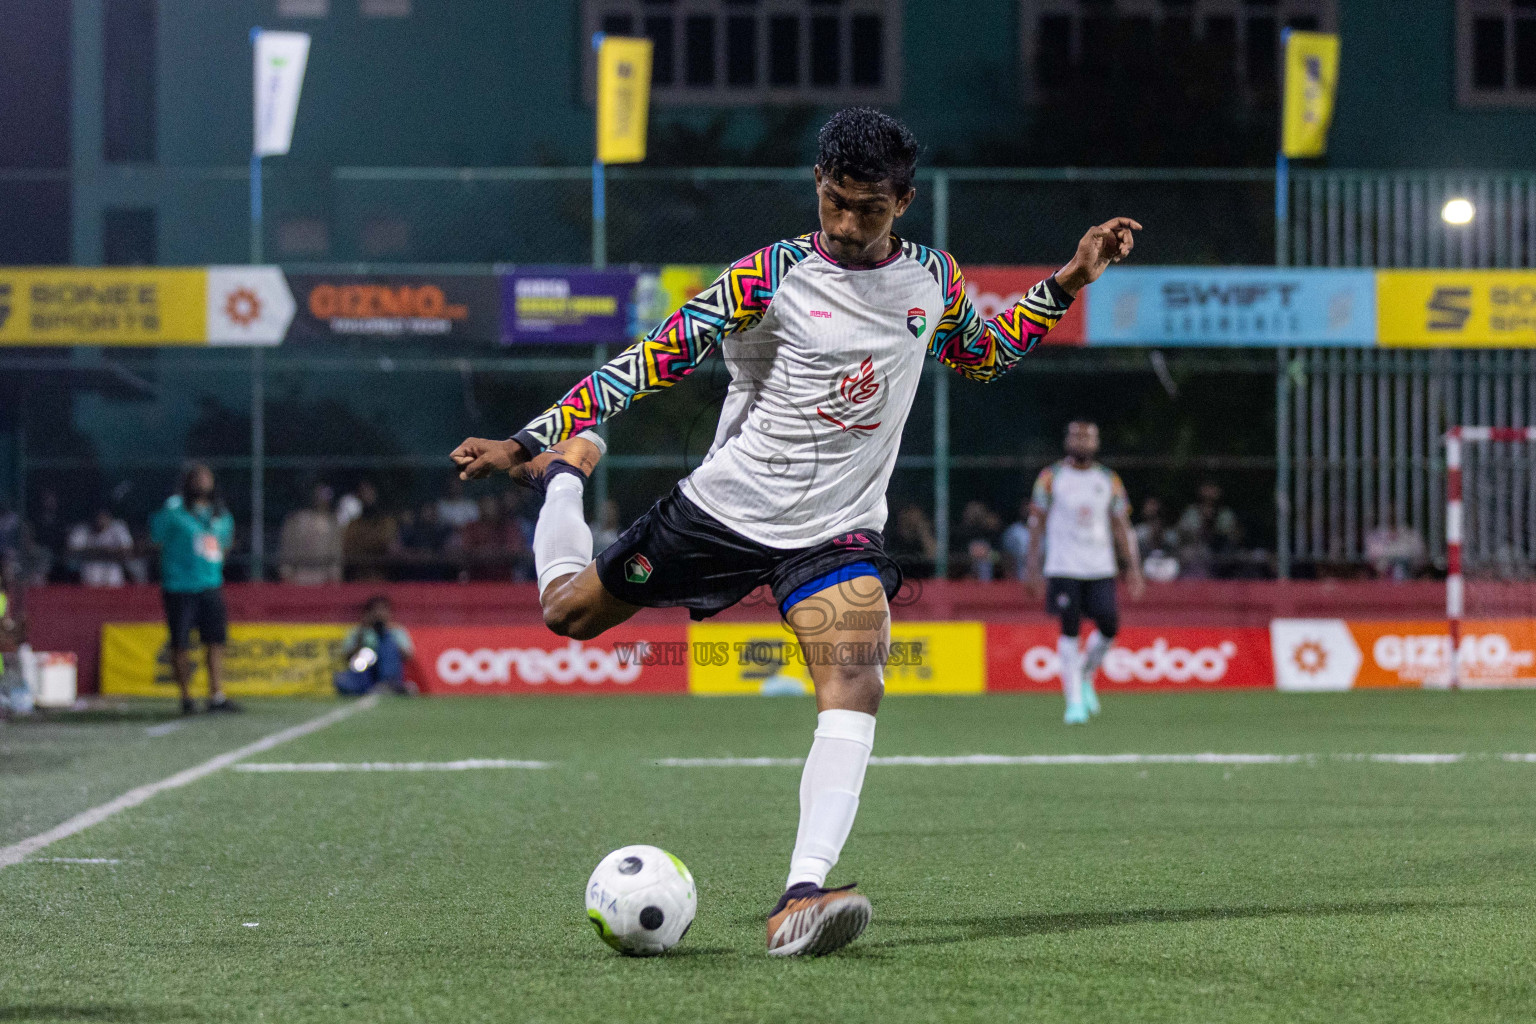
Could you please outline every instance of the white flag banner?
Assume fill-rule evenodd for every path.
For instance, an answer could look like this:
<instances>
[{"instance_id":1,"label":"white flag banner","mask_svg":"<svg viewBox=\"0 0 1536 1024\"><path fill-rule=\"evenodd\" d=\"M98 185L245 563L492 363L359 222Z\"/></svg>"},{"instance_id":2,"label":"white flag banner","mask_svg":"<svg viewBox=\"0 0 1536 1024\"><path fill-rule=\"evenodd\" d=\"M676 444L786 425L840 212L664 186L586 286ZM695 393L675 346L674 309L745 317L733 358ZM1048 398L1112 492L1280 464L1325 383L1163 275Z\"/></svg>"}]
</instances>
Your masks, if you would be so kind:
<instances>
[{"instance_id":1,"label":"white flag banner","mask_svg":"<svg viewBox=\"0 0 1536 1024\"><path fill-rule=\"evenodd\" d=\"M311 38L306 32L260 31L255 34L254 91L254 156L281 155L289 153Z\"/></svg>"}]
</instances>

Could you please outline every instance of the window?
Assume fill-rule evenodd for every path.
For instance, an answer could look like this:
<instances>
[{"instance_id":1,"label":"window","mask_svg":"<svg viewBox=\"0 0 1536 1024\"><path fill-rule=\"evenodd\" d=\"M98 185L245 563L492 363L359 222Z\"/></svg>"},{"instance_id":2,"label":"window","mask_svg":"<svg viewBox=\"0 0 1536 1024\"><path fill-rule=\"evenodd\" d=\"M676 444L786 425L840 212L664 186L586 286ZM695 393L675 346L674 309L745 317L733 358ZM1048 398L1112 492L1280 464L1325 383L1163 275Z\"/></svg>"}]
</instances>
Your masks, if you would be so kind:
<instances>
[{"instance_id":1,"label":"window","mask_svg":"<svg viewBox=\"0 0 1536 1024\"><path fill-rule=\"evenodd\" d=\"M657 103L722 105L775 103L792 104L888 103L900 100L902 0L583 0L585 39L593 32L645 35L653 41L652 96ZM587 46L587 97L592 99L594 62Z\"/></svg>"},{"instance_id":2,"label":"window","mask_svg":"<svg viewBox=\"0 0 1536 1024\"><path fill-rule=\"evenodd\" d=\"M1457 90L1459 101L1466 106L1536 106L1536 0L1457 0Z\"/></svg>"},{"instance_id":3,"label":"window","mask_svg":"<svg viewBox=\"0 0 1536 1024\"><path fill-rule=\"evenodd\" d=\"M1337 22L1335 0L1020 0L1022 47L1027 73L1024 77L1026 98L1043 99L1071 82L1074 68L1092 70L1099 61L1112 60L1125 41L1136 40L1142 53L1146 52L1140 41L1156 39L1167 54L1198 43L1230 65L1234 80L1251 96L1273 92L1279 85L1281 32L1285 28L1314 31L1332 31Z\"/></svg>"}]
</instances>

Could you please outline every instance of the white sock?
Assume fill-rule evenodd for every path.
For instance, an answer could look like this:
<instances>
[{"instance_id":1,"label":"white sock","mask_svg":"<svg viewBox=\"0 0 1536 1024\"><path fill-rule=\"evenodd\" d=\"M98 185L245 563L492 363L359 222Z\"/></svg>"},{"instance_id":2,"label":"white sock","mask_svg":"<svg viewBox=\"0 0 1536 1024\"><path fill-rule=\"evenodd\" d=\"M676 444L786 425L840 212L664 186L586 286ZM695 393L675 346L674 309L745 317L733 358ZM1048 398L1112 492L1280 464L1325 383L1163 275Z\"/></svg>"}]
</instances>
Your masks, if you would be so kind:
<instances>
[{"instance_id":1,"label":"white sock","mask_svg":"<svg viewBox=\"0 0 1536 1024\"><path fill-rule=\"evenodd\" d=\"M574 473L561 472L549 480L534 534L533 547L540 594L555 579L580 571L593 560L593 544L591 531L585 520L583 507L584 481Z\"/></svg>"},{"instance_id":2,"label":"white sock","mask_svg":"<svg viewBox=\"0 0 1536 1024\"><path fill-rule=\"evenodd\" d=\"M1087 680L1092 680L1112 642L1096 628L1089 637L1082 667L1082 677Z\"/></svg>"},{"instance_id":3,"label":"white sock","mask_svg":"<svg viewBox=\"0 0 1536 1024\"><path fill-rule=\"evenodd\" d=\"M1060 666L1060 674L1063 691L1069 706L1082 703L1081 672L1080 655L1077 636L1070 637L1063 635L1058 638L1058 655Z\"/></svg>"},{"instance_id":4,"label":"white sock","mask_svg":"<svg viewBox=\"0 0 1536 1024\"><path fill-rule=\"evenodd\" d=\"M873 715L849 710L820 711L811 751L807 758L801 779L799 826L786 887L807 881L823 887L830 870L837 862L856 815L862 785L873 742L876 720Z\"/></svg>"}]
</instances>

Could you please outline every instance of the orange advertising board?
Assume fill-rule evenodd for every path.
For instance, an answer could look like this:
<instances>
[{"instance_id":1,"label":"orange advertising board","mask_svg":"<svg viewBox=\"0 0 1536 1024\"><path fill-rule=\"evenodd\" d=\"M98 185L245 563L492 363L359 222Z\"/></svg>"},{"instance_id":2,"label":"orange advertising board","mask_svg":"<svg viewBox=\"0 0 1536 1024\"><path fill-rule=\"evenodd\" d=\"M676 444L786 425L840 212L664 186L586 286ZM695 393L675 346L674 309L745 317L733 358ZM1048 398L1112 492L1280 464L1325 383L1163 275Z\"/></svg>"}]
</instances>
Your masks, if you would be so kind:
<instances>
[{"instance_id":1,"label":"orange advertising board","mask_svg":"<svg viewBox=\"0 0 1536 1024\"><path fill-rule=\"evenodd\" d=\"M1293 691L1325 691L1365 688L1443 686L1448 683L1451 645L1445 620L1394 621L1347 621L1339 619L1276 619L1270 625L1277 687ZM1536 682L1536 619L1471 620L1464 623L1457 654L1458 680L1464 686L1496 686Z\"/></svg>"}]
</instances>

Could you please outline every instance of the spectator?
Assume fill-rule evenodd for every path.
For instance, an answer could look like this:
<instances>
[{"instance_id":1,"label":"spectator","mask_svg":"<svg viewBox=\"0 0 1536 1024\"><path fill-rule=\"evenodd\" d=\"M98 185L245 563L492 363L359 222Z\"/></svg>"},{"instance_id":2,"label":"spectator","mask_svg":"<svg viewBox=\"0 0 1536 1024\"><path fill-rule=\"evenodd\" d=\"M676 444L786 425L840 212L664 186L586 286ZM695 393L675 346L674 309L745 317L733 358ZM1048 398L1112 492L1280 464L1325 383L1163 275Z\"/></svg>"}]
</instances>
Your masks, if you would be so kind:
<instances>
[{"instance_id":1,"label":"spectator","mask_svg":"<svg viewBox=\"0 0 1536 1024\"><path fill-rule=\"evenodd\" d=\"M15 557L20 547L22 521L20 516L5 499L0 498L0 561Z\"/></svg>"},{"instance_id":2,"label":"spectator","mask_svg":"<svg viewBox=\"0 0 1536 1024\"><path fill-rule=\"evenodd\" d=\"M1018 516L1003 532L999 541L999 546L1007 561L1007 570L1012 577L1021 583L1025 581L1028 574L1027 563L1030 540L1028 524L1030 500L1027 496L1020 504Z\"/></svg>"},{"instance_id":3,"label":"spectator","mask_svg":"<svg viewBox=\"0 0 1536 1024\"><path fill-rule=\"evenodd\" d=\"M151 538L160 548L161 583L170 639L173 669L180 692L181 712L188 715L195 710L190 694L192 663L190 633L195 627L205 652L209 684L207 712L233 712L241 709L224 695L222 671L227 635L227 612L222 592L224 560L233 538L233 519L217 496L213 472L205 465L193 464L184 472L180 493L172 496L151 521Z\"/></svg>"},{"instance_id":4,"label":"spectator","mask_svg":"<svg viewBox=\"0 0 1536 1024\"><path fill-rule=\"evenodd\" d=\"M1206 480L1200 484L1197 501L1186 508L1175 527L1178 542L1177 557L1181 567L1180 573L1183 578L1198 579L1210 578L1218 574L1218 569L1236 553L1242 541L1241 528L1233 511L1221 503L1222 490L1214 481Z\"/></svg>"},{"instance_id":5,"label":"spectator","mask_svg":"<svg viewBox=\"0 0 1536 1024\"><path fill-rule=\"evenodd\" d=\"M611 498L604 502L599 519L589 525L593 536L593 551L600 552L617 540L621 530L618 503Z\"/></svg>"},{"instance_id":6,"label":"spectator","mask_svg":"<svg viewBox=\"0 0 1536 1024\"><path fill-rule=\"evenodd\" d=\"M93 523L80 523L69 533L68 548L71 554L79 560L80 583L93 587L123 587L127 580L124 567L134 552L134 540L126 524L114 517L110 511L104 508L96 513Z\"/></svg>"},{"instance_id":7,"label":"spectator","mask_svg":"<svg viewBox=\"0 0 1536 1024\"><path fill-rule=\"evenodd\" d=\"M402 579L427 581L445 581L453 577L443 555L453 536L453 530L440 520L440 502L427 502L422 504L407 524L403 519L400 533L402 549L407 563L401 575Z\"/></svg>"},{"instance_id":8,"label":"spectator","mask_svg":"<svg viewBox=\"0 0 1536 1024\"><path fill-rule=\"evenodd\" d=\"M51 582L64 582L67 571L65 556L69 531L61 513L57 493L49 487L39 493L36 510L31 518L36 542L48 552L51 565Z\"/></svg>"},{"instance_id":9,"label":"spectator","mask_svg":"<svg viewBox=\"0 0 1536 1024\"><path fill-rule=\"evenodd\" d=\"M1160 499L1155 496L1148 496L1142 504L1140 519L1135 528L1139 549L1148 554L1157 550L1168 550L1177 547L1177 533L1170 529L1166 521L1163 507Z\"/></svg>"},{"instance_id":10,"label":"spectator","mask_svg":"<svg viewBox=\"0 0 1536 1024\"><path fill-rule=\"evenodd\" d=\"M906 574L914 578L929 578L933 574L937 553L937 543L931 521L921 507L909 503L902 508L897 516L889 547L890 554L897 560Z\"/></svg>"},{"instance_id":11,"label":"spectator","mask_svg":"<svg viewBox=\"0 0 1536 1024\"><path fill-rule=\"evenodd\" d=\"M966 558L966 574L970 578L982 581L990 581L995 578L999 557L996 547L1002 531L1001 519L993 509L981 501L971 501L965 506L959 526L959 538L965 546Z\"/></svg>"},{"instance_id":12,"label":"spectator","mask_svg":"<svg viewBox=\"0 0 1536 1024\"><path fill-rule=\"evenodd\" d=\"M4 565L0 563L0 717L10 714L19 715L29 714L33 707L32 696L21 671L20 654L26 640L25 621L13 597L18 593L16 582Z\"/></svg>"},{"instance_id":13,"label":"spectator","mask_svg":"<svg viewBox=\"0 0 1536 1024\"><path fill-rule=\"evenodd\" d=\"M21 530L21 538L14 564L15 581L20 589L44 585L49 582L54 563L54 557L51 551L37 541L31 524L23 522Z\"/></svg>"},{"instance_id":14,"label":"spectator","mask_svg":"<svg viewBox=\"0 0 1536 1024\"><path fill-rule=\"evenodd\" d=\"M480 501L480 517L461 531L459 545L466 559L465 578L473 580L504 580L512 578L519 559L528 553L529 547L523 525L517 516L515 503L506 507L493 496L484 496Z\"/></svg>"},{"instance_id":15,"label":"spectator","mask_svg":"<svg viewBox=\"0 0 1536 1024\"><path fill-rule=\"evenodd\" d=\"M352 491L342 496L336 503L335 516L339 526L343 530L362 513L365 504L364 497L366 492L372 492L375 502L378 495L369 481L361 481Z\"/></svg>"},{"instance_id":16,"label":"spectator","mask_svg":"<svg viewBox=\"0 0 1536 1024\"><path fill-rule=\"evenodd\" d=\"M282 526L279 545L279 570L282 580L289 583L312 586L340 582L342 577L342 531L331 510L332 490L321 482L313 487L309 507L292 511L285 519Z\"/></svg>"},{"instance_id":17,"label":"spectator","mask_svg":"<svg viewBox=\"0 0 1536 1024\"><path fill-rule=\"evenodd\" d=\"M438 520L452 531L460 530L479 518L480 512L478 504L466 495L463 482L456 477L450 477L447 495L437 501L436 512Z\"/></svg>"},{"instance_id":18,"label":"spectator","mask_svg":"<svg viewBox=\"0 0 1536 1024\"><path fill-rule=\"evenodd\" d=\"M361 507L358 515L345 525L343 536L343 557L348 578L361 581L377 581L385 579L386 562L400 552L398 525L395 520L380 508L377 491L371 483L365 481L358 486L356 495Z\"/></svg>"},{"instance_id":19,"label":"spectator","mask_svg":"<svg viewBox=\"0 0 1536 1024\"><path fill-rule=\"evenodd\" d=\"M1368 532L1365 538L1365 549L1366 559L1379 578L1401 581L1414 578L1426 565L1426 552L1423 537L1411 527L1382 525Z\"/></svg>"},{"instance_id":20,"label":"spectator","mask_svg":"<svg viewBox=\"0 0 1536 1024\"><path fill-rule=\"evenodd\" d=\"M348 635L345 641L347 667L335 675L334 684L340 694L352 696L366 694L376 686L382 685L397 693L404 694L414 690L406 681L405 664L414 654L414 645L408 631L392 622L392 604L387 596L378 595L369 599L363 610L361 621Z\"/></svg>"}]
</instances>

